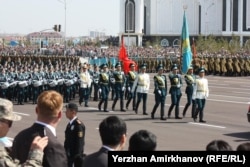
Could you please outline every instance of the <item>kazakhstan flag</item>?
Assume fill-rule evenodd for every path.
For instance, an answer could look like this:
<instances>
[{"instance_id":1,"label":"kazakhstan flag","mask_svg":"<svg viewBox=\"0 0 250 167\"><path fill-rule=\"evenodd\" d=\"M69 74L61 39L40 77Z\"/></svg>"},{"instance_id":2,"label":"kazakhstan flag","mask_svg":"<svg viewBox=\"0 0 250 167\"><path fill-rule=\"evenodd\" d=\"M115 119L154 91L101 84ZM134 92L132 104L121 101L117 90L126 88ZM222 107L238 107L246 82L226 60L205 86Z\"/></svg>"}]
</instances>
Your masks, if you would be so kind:
<instances>
[{"instance_id":1,"label":"kazakhstan flag","mask_svg":"<svg viewBox=\"0 0 250 167\"><path fill-rule=\"evenodd\" d=\"M182 54L182 73L186 73L188 69L189 65L190 66L192 62L192 53L190 45L189 35L188 24L185 13L185 12L184 10L183 22L182 31L181 40L182 44L181 42Z\"/></svg>"}]
</instances>

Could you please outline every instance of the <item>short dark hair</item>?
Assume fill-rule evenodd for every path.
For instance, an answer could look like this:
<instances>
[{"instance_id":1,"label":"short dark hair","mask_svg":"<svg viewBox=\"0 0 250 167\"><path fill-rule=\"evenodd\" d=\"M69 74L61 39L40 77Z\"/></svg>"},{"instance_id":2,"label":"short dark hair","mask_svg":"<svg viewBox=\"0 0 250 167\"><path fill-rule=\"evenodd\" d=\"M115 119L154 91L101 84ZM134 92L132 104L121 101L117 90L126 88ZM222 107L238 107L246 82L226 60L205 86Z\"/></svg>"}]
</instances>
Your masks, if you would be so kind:
<instances>
[{"instance_id":1,"label":"short dark hair","mask_svg":"<svg viewBox=\"0 0 250 167\"><path fill-rule=\"evenodd\" d=\"M110 116L106 118L99 124L99 131L103 146L104 145L109 145L114 146L119 144L123 135L127 133L127 129L126 124L123 120L116 116Z\"/></svg>"},{"instance_id":2,"label":"short dark hair","mask_svg":"<svg viewBox=\"0 0 250 167\"><path fill-rule=\"evenodd\" d=\"M237 151L250 151L250 142L247 142L243 143L239 145L238 146L236 150Z\"/></svg>"},{"instance_id":3,"label":"short dark hair","mask_svg":"<svg viewBox=\"0 0 250 167\"><path fill-rule=\"evenodd\" d=\"M157 143L156 139L156 135L155 135L149 131L145 130L139 130L132 135L129 140L129 146L128 150L131 151L154 151L156 149Z\"/></svg>"},{"instance_id":4,"label":"short dark hair","mask_svg":"<svg viewBox=\"0 0 250 167\"><path fill-rule=\"evenodd\" d=\"M206 151L233 151L232 147L225 141L223 140L215 140L211 141L211 142L207 144L206 149Z\"/></svg>"}]
</instances>

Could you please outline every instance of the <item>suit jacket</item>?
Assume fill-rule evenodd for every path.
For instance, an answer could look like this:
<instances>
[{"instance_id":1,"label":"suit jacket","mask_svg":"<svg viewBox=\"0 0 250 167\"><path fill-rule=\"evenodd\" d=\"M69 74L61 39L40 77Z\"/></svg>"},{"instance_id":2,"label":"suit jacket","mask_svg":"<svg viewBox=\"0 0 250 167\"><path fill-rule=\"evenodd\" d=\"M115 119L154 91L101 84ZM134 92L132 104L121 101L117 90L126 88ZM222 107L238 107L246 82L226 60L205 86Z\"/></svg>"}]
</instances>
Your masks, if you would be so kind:
<instances>
[{"instance_id":1,"label":"suit jacket","mask_svg":"<svg viewBox=\"0 0 250 167\"><path fill-rule=\"evenodd\" d=\"M105 148L103 146L100 150L94 153L87 156L86 157L84 161L84 163L83 167L108 167L108 151L110 151Z\"/></svg>"},{"instance_id":2,"label":"suit jacket","mask_svg":"<svg viewBox=\"0 0 250 167\"><path fill-rule=\"evenodd\" d=\"M67 159L64 147L63 146L57 139L49 129L44 126L40 124L34 123L32 126L22 131L16 136L14 140L13 145L12 157L19 160L21 164L22 163L23 163L27 160L31 144L33 140L36 136L48 136L49 141L47 146L44 150L43 165L43 167L67 167Z\"/></svg>"}]
</instances>

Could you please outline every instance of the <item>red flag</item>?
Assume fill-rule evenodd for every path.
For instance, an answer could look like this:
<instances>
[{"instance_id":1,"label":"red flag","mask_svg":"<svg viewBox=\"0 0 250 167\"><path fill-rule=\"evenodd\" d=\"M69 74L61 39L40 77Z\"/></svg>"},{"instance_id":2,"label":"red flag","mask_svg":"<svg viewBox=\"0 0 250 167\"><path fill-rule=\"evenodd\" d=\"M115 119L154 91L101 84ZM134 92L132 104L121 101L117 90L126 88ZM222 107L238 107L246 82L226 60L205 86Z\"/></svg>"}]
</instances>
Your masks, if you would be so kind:
<instances>
[{"instance_id":1,"label":"red flag","mask_svg":"<svg viewBox=\"0 0 250 167\"><path fill-rule=\"evenodd\" d=\"M122 41L121 46L119 53L119 60L121 61L128 60L128 58L125 46L124 45L123 37L122 36L122 40L121 43Z\"/></svg>"}]
</instances>

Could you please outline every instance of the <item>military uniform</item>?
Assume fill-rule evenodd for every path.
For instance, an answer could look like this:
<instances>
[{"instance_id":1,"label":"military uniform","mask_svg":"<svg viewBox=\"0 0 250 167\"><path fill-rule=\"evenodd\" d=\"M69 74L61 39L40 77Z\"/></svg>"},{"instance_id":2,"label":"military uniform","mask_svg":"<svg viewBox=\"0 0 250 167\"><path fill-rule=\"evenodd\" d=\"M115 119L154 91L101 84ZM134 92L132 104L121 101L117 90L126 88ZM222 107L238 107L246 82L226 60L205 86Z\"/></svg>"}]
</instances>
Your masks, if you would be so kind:
<instances>
[{"instance_id":1,"label":"military uniform","mask_svg":"<svg viewBox=\"0 0 250 167\"><path fill-rule=\"evenodd\" d=\"M181 117L179 117L179 105L182 94L181 91L182 82L181 75L177 73L176 69L177 71L178 69L176 63L172 66L172 70L173 72L169 74L169 78L171 85L169 92L171 95L171 100L172 102L169 108L168 113L168 117L170 118L172 110L174 110L173 109L175 105L175 119L181 119Z\"/></svg>"},{"instance_id":2,"label":"military uniform","mask_svg":"<svg viewBox=\"0 0 250 167\"><path fill-rule=\"evenodd\" d=\"M99 91L101 94L101 99L98 105L98 108L100 112L101 110L101 106L104 101L104 112L108 112L107 108L108 104L108 98L110 86L110 79L109 74L107 70L108 65L106 64L104 64L100 67L104 70L99 74Z\"/></svg>"},{"instance_id":3,"label":"military uniform","mask_svg":"<svg viewBox=\"0 0 250 167\"><path fill-rule=\"evenodd\" d=\"M126 85L128 93L128 99L126 104L126 108L127 110L129 105L131 101L132 100L133 100L132 103L133 110L135 110L136 106L136 87L134 92L131 92L134 82L138 74L133 70L132 70L128 72L127 76L127 80ZM130 69L131 67L134 68L135 66L132 62L130 65Z\"/></svg>"},{"instance_id":4,"label":"military uniform","mask_svg":"<svg viewBox=\"0 0 250 167\"><path fill-rule=\"evenodd\" d=\"M200 68L199 71L199 78L196 79L196 82L194 87L193 96L192 98L195 100L196 100L197 106L198 107L195 113L193 118L195 122L199 113L199 122L203 123L207 122L203 120L203 113L206 102L207 97L209 96L208 81L206 78L204 78L205 69L204 68Z\"/></svg>"},{"instance_id":5,"label":"military uniform","mask_svg":"<svg viewBox=\"0 0 250 167\"><path fill-rule=\"evenodd\" d=\"M29 153L29 157L27 161L23 164L20 164L18 160L13 160L8 154L8 153L4 147L0 146L0 166L3 167L35 167L42 167L43 156L43 152L38 150L31 150Z\"/></svg>"},{"instance_id":6,"label":"military uniform","mask_svg":"<svg viewBox=\"0 0 250 167\"><path fill-rule=\"evenodd\" d=\"M114 111L116 103L117 103L118 99L120 99L120 110L123 111L127 111L124 108L124 94L126 83L126 78L124 72L120 70L118 70L114 72L115 84L115 90L116 94L112 105L112 110ZM116 68L121 68L121 64L119 63L117 63L116 66Z\"/></svg>"},{"instance_id":7,"label":"military uniform","mask_svg":"<svg viewBox=\"0 0 250 167\"><path fill-rule=\"evenodd\" d=\"M90 86L92 81L89 73L87 69L86 63L83 67L84 72L83 70L80 74L80 82L81 80L80 87L80 92L79 105L80 103L80 106L83 101L84 98L85 106L86 107L88 107L89 91Z\"/></svg>"},{"instance_id":8,"label":"military uniform","mask_svg":"<svg viewBox=\"0 0 250 167\"><path fill-rule=\"evenodd\" d=\"M3 98L7 98L7 94L8 86L6 85L10 85L8 83L8 78L6 72L5 74L5 69L2 69L1 68L2 72L0 75L0 97Z\"/></svg>"},{"instance_id":9,"label":"military uniform","mask_svg":"<svg viewBox=\"0 0 250 167\"><path fill-rule=\"evenodd\" d=\"M146 71L146 66L147 65L143 64L141 66L141 71L137 76L137 78L136 78L132 88L132 92L136 91L137 92L137 99L135 111L136 115L138 112L139 105L141 101L142 99L143 101L143 115L148 115L146 109L147 95L149 90L150 84L150 79L149 74L145 73ZM136 90L135 89L136 87Z\"/></svg>"},{"instance_id":10,"label":"military uniform","mask_svg":"<svg viewBox=\"0 0 250 167\"><path fill-rule=\"evenodd\" d=\"M196 77L193 73L193 68L191 65L188 70L188 73L184 76L185 80L187 86L186 87L185 93L187 94L187 102L184 108L183 113L183 117L185 117L186 113L186 112L188 108L191 104L192 102L192 110L191 114L192 118L193 118L196 107L196 104L195 100L192 100L193 90L194 85L196 81Z\"/></svg>"},{"instance_id":11,"label":"military uniform","mask_svg":"<svg viewBox=\"0 0 250 167\"><path fill-rule=\"evenodd\" d=\"M85 141L85 126L77 117L69 122L67 126L65 132L65 137L64 148L65 148L68 160L68 167L72 167L73 162L74 163L74 167L81 167L81 164L77 164L76 162L78 158L79 159L83 157Z\"/></svg>"},{"instance_id":12,"label":"military uniform","mask_svg":"<svg viewBox=\"0 0 250 167\"><path fill-rule=\"evenodd\" d=\"M25 75L23 74L22 69L18 69L20 70L17 76L17 81L19 81L19 83L17 87L18 87L17 92L18 100L18 104L23 105L24 98L25 96L24 97L25 91L25 87L23 87L20 83L20 81L26 81Z\"/></svg>"},{"instance_id":13,"label":"military uniform","mask_svg":"<svg viewBox=\"0 0 250 167\"><path fill-rule=\"evenodd\" d=\"M92 74L93 82L92 82L94 89L94 95L93 99L94 101L98 101L98 94L99 84L98 86L99 80L99 76L100 74L98 70L96 64L94 67L94 70Z\"/></svg>"},{"instance_id":14,"label":"military uniform","mask_svg":"<svg viewBox=\"0 0 250 167\"><path fill-rule=\"evenodd\" d=\"M163 66L161 65L159 65L157 69L158 70L158 74L155 76L154 77L154 83L155 87L154 91L155 97L155 104L151 113L151 118L154 119L154 115L159 105L160 104L161 104L161 108L160 112L161 120L166 120L165 116L164 118L165 112L165 102L167 94L167 80L166 75L162 75L163 70Z\"/></svg>"},{"instance_id":15,"label":"military uniform","mask_svg":"<svg viewBox=\"0 0 250 167\"><path fill-rule=\"evenodd\" d=\"M113 64L111 67L111 70L109 72L110 81L111 95L111 100L114 100L115 94L115 81L114 74L115 70L114 72L115 69Z\"/></svg>"}]
</instances>

